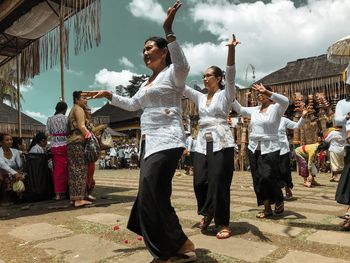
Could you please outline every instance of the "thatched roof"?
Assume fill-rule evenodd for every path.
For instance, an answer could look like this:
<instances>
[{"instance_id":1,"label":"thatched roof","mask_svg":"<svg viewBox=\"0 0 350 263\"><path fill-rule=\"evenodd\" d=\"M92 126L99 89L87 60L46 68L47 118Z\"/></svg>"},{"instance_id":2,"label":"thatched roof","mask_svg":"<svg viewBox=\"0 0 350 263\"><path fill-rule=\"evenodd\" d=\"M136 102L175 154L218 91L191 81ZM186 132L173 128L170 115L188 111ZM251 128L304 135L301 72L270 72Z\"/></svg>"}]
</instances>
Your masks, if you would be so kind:
<instances>
[{"instance_id":1,"label":"thatched roof","mask_svg":"<svg viewBox=\"0 0 350 263\"><path fill-rule=\"evenodd\" d=\"M65 22L65 39L64 43L66 52L65 55L65 61L68 66L68 54L69 39L70 31L74 30L75 54L86 50L94 44L98 45L100 42L100 31L99 27L100 15L100 0L0 0L0 75L6 76L7 67L13 68L15 64L15 57L20 53L21 79L25 80L38 74L42 71L55 66L59 62L60 46L59 23L62 18Z\"/></svg>"},{"instance_id":2,"label":"thatched roof","mask_svg":"<svg viewBox=\"0 0 350 263\"><path fill-rule=\"evenodd\" d=\"M270 74L257 81L257 83L261 83L271 86L273 90L279 93L288 95L288 96L291 101L294 97L296 92L300 93L305 96L309 94L314 94L320 92L324 93L329 98L336 96L334 95L344 96L350 92L345 89L345 82L347 78L347 64L342 64L342 65L330 63L327 59L326 55L321 55L319 56L299 59L288 63L285 67ZM246 95L249 90L237 90L237 98L246 106Z\"/></svg>"},{"instance_id":3,"label":"thatched roof","mask_svg":"<svg viewBox=\"0 0 350 263\"><path fill-rule=\"evenodd\" d=\"M126 111L118 107L114 106L109 103L108 103L96 111L92 114L92 117L100 117L109 116L109 123L112 124L135 119L139 119L142 113L142 111L141 110L137 111Z\"/></svg>"},{"instance_id":4,"label":"thatched roof","mask_svg":"<svg viewBox=\"0 0 350 263\"><path fill-rule=\"evenodd\" d=\"M15 109L1 102L0 103L0 132L13 134L18 132L18 125L17 127L18 119L18 111ZM42 131L45 129L45 125L42 123L34 119L23 113L21 113L22 127L24 133L30 133L30 134L34 133L38 131Z\"/></svg>"},{"instance_id":5,"label":"thatched roof","mask_svg":"<svg viewBox=\"0 0 350 263\"><path fill-rule=\"evenodd\" d=\"M318 79L337 76L342 76L343 72L347 69L347 64L338 65L338 64L331 63L327 60L327 56L325 54L319 56L299 59L295 61L288 62L285 67L274 72L257 81L265 84L272 85L310 80L314 79Z\"/></svg>"}]
</instances>

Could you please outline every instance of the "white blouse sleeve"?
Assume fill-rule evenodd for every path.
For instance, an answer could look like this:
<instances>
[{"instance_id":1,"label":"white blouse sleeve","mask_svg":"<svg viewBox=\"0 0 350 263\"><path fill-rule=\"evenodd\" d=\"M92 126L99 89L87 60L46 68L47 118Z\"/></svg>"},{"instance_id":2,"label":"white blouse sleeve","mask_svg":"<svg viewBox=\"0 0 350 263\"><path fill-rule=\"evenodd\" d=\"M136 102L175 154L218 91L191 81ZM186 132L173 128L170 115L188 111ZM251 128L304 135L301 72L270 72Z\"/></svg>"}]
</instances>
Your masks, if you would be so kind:
<instances>
[{"instance_id":1,"label":"white blouse sleeve","mask_svg":"<svg viewBox=\"0 0 350 263\"><path fill-rule=\"evenodd\" d=\"M198 106L199 104L199 100L201 96L203 96L205 95L200 92L186 85L184 91L184 96L188 97L191 100Z\"/></svg>"},{"instance_id":2,"label":"white blouse sleeve","mask_svg":"<svg viewBox=\"0 0 350 263\"><path fill-rule=\"evenodd\" d=\"M239 114L243 115L241 116L246 116L250 117L254 111L256 107L245 107L241 106L237 100L235 100L232 105L234 110Z\"/></svg>"},{"instance_id":3,"label":"white blouse sleeve","mask_svg":"<svg viewBox=\"0 0 350 263\"><path fill-rule=\"evenodd\" d=\"M291 129L297 129L301 127L303 125L304 121L303 117L302 117L297 121L299 122L295 122L287 118L286 119L286 128Z\"/></svg>"},{"instance_id":4,"label":"white blouse sleeve","mask_svg":"<svg viewBox=\"0 0 350 263\"><path fill-rule=\"evenodd\" d=\"M287 97L283 95L276 93L272 93L271 97L269 98L273 101L276 102L276 106L280 114L283 115L284 113L287 109L289 105L289 101Z\"/></svg>"},{"instance_id":5,"label":"white blouse sleeve","mask_svg":"<svg viewBox=\"0 0 350 263\"><path fill-rule=\"evenodd\" d=\"M0 157L0 168L4 170L12 175L16 174L18 173L14 170L8 165L6 163L3 159L4 158Z\"/></svg>"},{"instance_id":6,"label":"white blouse sleeve","mask_svg":"<svg viewBox=\"0 0 350 263\"><path fill-rule=\"evenodd\" d=\"M174 41L170 43L169 42L168 47L173 65L174 75L175 85L178 87L182 87L185 85L185 81L189 72L190 68L187 61L185 56L181 48L177 42L178 41Z\"/></svg>"},{"instance_id":7,"label":"white blouse sleeve","mask_svg":"<svg viewBox=\"0 0 350 263\"><path fill-rule=\"evenodd\" d=\"M236 70L235 65L231 65L233 66L227 66L226 69L226 83L225 90L226 98L227 98L229 102L231 102L235 99L236 89L235 84L235 80Z\"/></svg>"},{"instance_id":8,"label":"white blouse sleeve","mask_svg":"<svg viewBox=\"0 0 350 263\"><path fill-rule=\"evenodd\" d=\"M112 97L111 104L125 110L130 111L136 111L142 108L141 107L141 106L138 99L140 89L132 98L124 97L119 95L113 94Z\"/></svg>"}]
</instances>

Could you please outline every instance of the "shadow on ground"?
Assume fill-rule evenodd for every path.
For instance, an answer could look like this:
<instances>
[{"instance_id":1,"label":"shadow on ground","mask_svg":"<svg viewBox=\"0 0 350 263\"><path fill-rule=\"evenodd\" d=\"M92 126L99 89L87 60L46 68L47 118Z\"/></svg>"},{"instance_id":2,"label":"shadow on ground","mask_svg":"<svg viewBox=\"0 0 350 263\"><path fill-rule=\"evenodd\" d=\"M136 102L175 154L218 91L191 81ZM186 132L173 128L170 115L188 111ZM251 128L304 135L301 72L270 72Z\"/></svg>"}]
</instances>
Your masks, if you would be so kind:
<instances>
[{"instance_id":1,"label":"shadow on ground","mask_svg":"<svg viewBox=\"0 0 350 263\"><path fill-rule=\"evenodd\" d=\"M0 207L0 220L8 220L16 218L39 215L46 214L59 211L67 211L74 210L82 208L76 208L71 205L69 200L61 200L59 201L51 200L44 201L31 203L28 202L26 203L17 204L6 207ZM107 207L113 204L126 203L132 202L135 200L135 196L123 195L118 195L118 193L134 190L134 188L120 187L116 187L112 186L108 187L104 186L96 186L93 193L97 200L91 205L86 207Z\"/></svg>"}]
</instances>

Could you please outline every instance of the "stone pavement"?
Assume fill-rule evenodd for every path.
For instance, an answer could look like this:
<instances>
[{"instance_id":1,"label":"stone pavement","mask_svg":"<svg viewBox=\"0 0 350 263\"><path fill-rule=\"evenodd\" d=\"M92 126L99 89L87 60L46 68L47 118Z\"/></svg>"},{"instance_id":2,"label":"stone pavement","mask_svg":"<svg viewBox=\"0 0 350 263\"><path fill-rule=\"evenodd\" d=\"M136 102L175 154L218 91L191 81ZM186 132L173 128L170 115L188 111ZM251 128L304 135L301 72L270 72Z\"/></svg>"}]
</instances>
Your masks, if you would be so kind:
<instances>
[{"instance_id":1,"label":"stone pavement","mask_svg":"<svg viewBox=\"0 0 350 263\"><path fill-rule=\"evenodd\" d=\"M321 174L318 179L322 186L310 189L304 188L299 177L293 174L295 187L293 191L296 199L285 203L286 210L283 215L277 215L265 220L256 219L255 215L259 210L256 205L250 174L245 172L235 172L231 195L231 226L234 235L226 240L216 240L214 224L202 234L196 226L200 219L196 212L196 201L192 188L192 176L174 176L172 200L184 230L197 247L198 262L277 262L282 263L317 262L321 263L350 262L350 233L340 231L338 224L342 221L338 216L344 213L345 207L336 203L334 199L336 184L328 182L329 174ZM81 209L70 208L67 201L56 202L52 201L12 207L5 209L0 207L0 262L63 262L80 263L107 262L130 263L146 263L151 261L152 257L145 249L142 238L126 230L128 215L137 192L138 182L138 171L132 170L97 170L95 176L97 185L95 191L98 200L93 206Z\"/></svg>"}]
</instances>

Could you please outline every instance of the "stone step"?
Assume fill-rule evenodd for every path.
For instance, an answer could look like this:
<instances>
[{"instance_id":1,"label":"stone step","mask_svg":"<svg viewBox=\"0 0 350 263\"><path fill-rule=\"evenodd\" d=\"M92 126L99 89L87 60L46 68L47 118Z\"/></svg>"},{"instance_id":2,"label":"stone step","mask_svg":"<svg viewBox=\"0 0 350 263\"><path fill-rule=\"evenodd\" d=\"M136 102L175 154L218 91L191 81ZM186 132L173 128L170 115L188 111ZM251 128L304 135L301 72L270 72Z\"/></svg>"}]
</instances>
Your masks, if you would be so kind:
<instances>
[{"instance_id":1,"label":"stone step","mask_svg":"<svg viewBox=\"0 0 350 263\"><path fill-rule=\"evenodd\" d=\"M69 237L42 243L35 246L35 247L43 249L50 255L58 256L60 255L64 257L65 262L72 263L92 263L99 262L109 257L116 256L124 252L128 247L121 245L117 243L105 240L89 234L80 234Z\"/></svg>"},{"instance_id":2,"label":"stone step","mask_svg":"<svg viewBox=\"0 0 350 263\"><path fill-rule=\"evenodd\" d=\"M256 262L274 252L278 247L273 245L262 242L255 242L239 238L232 237L227 239L221 240L218 239L214 236L206 236L201 234L199 235L191 236L191 241L193 241L197 249L204 249L217 254L220 254L237 259L242 260L249 262Z\"/></svg>"},{"instance_id":3,"label":"stone step","mask_svg":"<svg viewBox=\"0 0 350 263\"><path fill-rule=\"evenodd\" d=\"M307 252L297 251L289 251L287 255L283 258L276 261L276 263L298 263L303 262L332 263L349 263L350 261L345 260L341 259L326 257L311 253Z\"/></svg>"},{"instance_id":4,"label":"stone step","mask_svg":"<svg viewBox=\"0 0 350 263\"><path fill-rule=\"evenodd\" d=\"M36 241L41 241L55 238L62 237L72 234L73 232L69 230L62 227L57 226L46 223L36 223L38 224L33 224L20 226L15 228L8 233L10 235L19 239L21 239L29 242Z\"/></svg>"}]
</instances>

